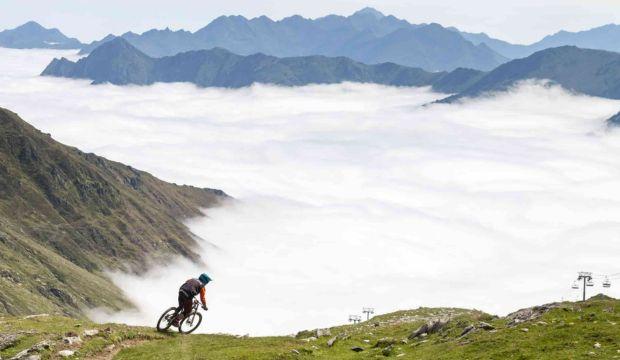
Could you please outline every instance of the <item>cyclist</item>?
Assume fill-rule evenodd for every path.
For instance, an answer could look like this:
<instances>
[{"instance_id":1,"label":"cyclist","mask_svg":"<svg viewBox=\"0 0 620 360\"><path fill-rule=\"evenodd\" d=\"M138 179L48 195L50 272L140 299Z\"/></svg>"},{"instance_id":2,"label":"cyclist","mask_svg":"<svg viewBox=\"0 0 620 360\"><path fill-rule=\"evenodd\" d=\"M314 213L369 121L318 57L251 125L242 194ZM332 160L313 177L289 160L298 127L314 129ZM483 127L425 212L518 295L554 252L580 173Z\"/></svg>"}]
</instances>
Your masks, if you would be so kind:
<instances>
[{"instance_id":1,"label":"cyclist","mask_svg":"<svg viewBox=\"0 0 620 360\"><path fill-rule=\"evenodd\" d=\"M191 313L193 304L193 298L199 294L203 309L208 311L205 295L205 286L212 280L205 272L196 279L189 279L180 287L178 297L178 305L177 311L179 314L172 324L176 327L180 326L180 321Z\"/></svg>"}]
</instances>

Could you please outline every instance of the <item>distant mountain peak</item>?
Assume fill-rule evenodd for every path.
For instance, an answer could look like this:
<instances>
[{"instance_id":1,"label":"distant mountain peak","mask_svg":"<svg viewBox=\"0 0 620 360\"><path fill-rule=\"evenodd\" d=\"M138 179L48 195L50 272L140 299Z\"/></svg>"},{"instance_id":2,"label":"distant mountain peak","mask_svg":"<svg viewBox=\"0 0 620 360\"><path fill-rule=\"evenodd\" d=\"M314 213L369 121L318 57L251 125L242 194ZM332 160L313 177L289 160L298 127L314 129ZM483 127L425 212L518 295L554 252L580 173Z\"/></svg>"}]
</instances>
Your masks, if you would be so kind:
<instances>
[{"instance_id":1,"label":"distant mountain peak","mask_svg":"<svg viewBox=\"0 0 620 360\"><path fill-rule=\"evenodd\" d=\"M385 15L381 12L371 7L366 7L354 13L352 16L372 16L378 19L385 17Z\"/></svg>"},{"instance_id":2,"label":"distant mountain peak","mask_svg":"<svg viewBox=\"0 0 620 360\"><path fill-rule=\"evenodd\" d=\"M15 29L19 29L26 30L24 29L31 30L45 30L45 28L41 25L38 23L34 21L29 21L18 27Z\"/></svg>"}]
</instances>

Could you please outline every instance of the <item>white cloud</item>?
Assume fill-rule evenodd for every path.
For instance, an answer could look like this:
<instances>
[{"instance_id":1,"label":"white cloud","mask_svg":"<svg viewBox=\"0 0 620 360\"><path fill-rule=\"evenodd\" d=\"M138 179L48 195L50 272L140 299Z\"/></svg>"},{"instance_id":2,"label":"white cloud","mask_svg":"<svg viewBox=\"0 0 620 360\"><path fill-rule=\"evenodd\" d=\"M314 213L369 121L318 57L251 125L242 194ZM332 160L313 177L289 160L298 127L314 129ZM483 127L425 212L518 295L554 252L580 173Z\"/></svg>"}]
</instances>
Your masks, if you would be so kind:
<instances>
[{"instance_id":1,"label":"white cloud","mask_svg":"<svg viewBox=\"0 0 620 360\"><path fill-rule=\"evenodd\" d=\"M240 200L233 206L209 210L209 217L189 223L194 231L213 244L202 251L215 280L208 290L210 308L203 331L263 334L286 333L297 330L340 323L363 306L374 306L381 312L424 305L473 307L502 314L523 306L579 296L568 289L577 271L617 272L620 225L620 134L606 131L603 121L620 109L620 102L570 94L562 90L527 82L509 94L452 105L419 106L441 96L426 90L352 84L290 88L259 86L238 90L200 89L184 84L160 84L148 87L89 86L88 82L35 77L54 52L0 50L0 101L33 124L63 142L151 172L169 181L221 188ZM111 274L115 281L140 307L138 314L94 315L151 326L161 311L175 301L179 282L204 270L178 259L166 268L156 268L142 279L122 274ZM607 293L620 296L616 286Z\"/></svg>"}]
</instances>

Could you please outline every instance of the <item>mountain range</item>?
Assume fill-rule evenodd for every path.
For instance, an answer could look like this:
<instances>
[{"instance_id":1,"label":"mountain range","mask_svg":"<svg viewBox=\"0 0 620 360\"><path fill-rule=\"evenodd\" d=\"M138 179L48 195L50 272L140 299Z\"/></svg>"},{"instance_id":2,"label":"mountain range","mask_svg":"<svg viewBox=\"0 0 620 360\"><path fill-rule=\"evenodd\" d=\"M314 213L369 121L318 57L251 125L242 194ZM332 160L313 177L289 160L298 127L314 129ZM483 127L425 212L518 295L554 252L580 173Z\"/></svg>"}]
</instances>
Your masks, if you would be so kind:
<instances>
[{"instance_id":1,"label":"mountain range","mask_svg":"<svg viewBox=\"0 0 620 360\"><path fill-rule=\"evenodd\" d=\"M459 31L462 36L476 45L485 44L498 53L508 58L516 59L526 57L534 53L545 49L564 46L576 46L582 48L605 50L615 52L620 52L620 25L610 24L583 31L574 32L562 31L549 35L534 43L527 45L511 44L511 43L493 38L484 33L471 33ZM458 30L454 28L449 28L457 32Z\"/></svg>"},{"instance_id":2,"label":"mountain range","mask_svg":"<svg viewBox=\"0 0 620 360\"><path fill-rule=\"evenodd\" d=\"M437 24L413 24L370 8L365 8L349 16L330 15L315 19L308 19L297 15L275 21L265 16L249 19L242 16L221 16L195 32L152 29L141 34L126 32L120 36L151 57L171 56L183 52L221 47L239 55L250 55L258 53L280 57L295 57L321 55L333 57L344 56L363 63L372 64L391 62L402 65L422 68L428 71L452 70L462 67L488 71L511 59L522 58L544 49L569 45L600 50L620 52L620 25L610 24L579 32L560 31L529 45L513 44L490 36L484 33L473 33ZM89 44L82 44L77 39L69 38L56 29L46 29L32 21L17 28L0 32L0 46L12 48L55 48L62 49L79 48L81 54L88 54L100 45L115 38L112 34Z\"/></svg>"},{"instance_id":3,"label":"mountain range","mask_svg":"<svg viewBox=\"0 0 620 360\"><path fill-rule=\"evenodd\" d=\"M141 34L126 32L122 37L147 55L154 57L171 56L181 52L219 47L240 55L250 55L258 53L280 57L295 57L315 55L342 56L368 64L392 62L402 65L422 68L429 71L451 70L461 67L489 70L507 60L483 44L475 45L463 38L460 34L436 24L415 25L392 16L386 16L374 9L366 8L347 17L332 15L316 19L307 19L300 16L294 16L275 21L265 16L249 19L242 16L221 16L197 32L162 30L150 30ZM92 43L82 48L81 53L86 54L105 42L113 39L115 35L109 35L103 39Z\"/></svg>"},{"instance_id":4,"label":"mountain range","mask_svg":"<svg viewBox=\"0 0 620 360\"><path fill-rule=\"evenodd\" d=\"M35 22L31 21L13 29L0 32L0 47L25 49L32 48L68 49L78 49L84 46L80 41L74 38L70 38L61 33L58 29L47 29Z\"/></svg>"},{"instance_id":5,"label":"mountain range","mask_svg":"<svg viewBox=\"0 0 620 360\"><path fill-rule=\"evenodd\" d=\"M263 83L290 86L338 83L345 81L373 83L400 86L434 86L440 91L455 93L479 78L484 73L474 70L458 69L450 73L444 72L431 73L418 68L412 68L389 63L367 65L342 57L333 58L322 56L316 56L281 58L260 54L241 56L220 48L205 50L184 52L170 57L156 58L149 57L122 38L116 38L101 45L86 57L74 62L64 59L54 59L41 75L91 79L95 83L103 83L107 82L119 85L131 84L146 85L158 82L190 82L203 87L228 87L235 88L247 86L256 83Z\"/></svg>"},{"instance_id":6,"label":"mountain range","mask_svg":"<svg viewBox=\"0 0 620 360\"><path fill-rule=\"evenodd\" d=\"M520 81L531 79L548 80L569 90L593 96L615 99L620 99L620 53L599 50L583 49L573 46L563 46L556 48L547 49L535 53L526 58L514 60L502 65L486 74L459 93L443 100L443 102L450 102L467 97L476 97L490 92L505 91Z\"/></svg>"},{"instance_id":7,"label":"mountain range","mask_svg":"<svg viewBox=\"0 0 620 360\"><path fill-rule=\"evenodd\" d=\"M566 46L542 50L525 58L510 61L489 72L460 68L451 72L432 73L416 68L410 68L390 63L367 65L342 57L334 58L318 56L278 58L262 54L239 56L221 48L187 52L164 58L151 58L134 47L122 38L115 38L94 50L90 55L75 62L64 59L54 59L41 75L91 79L95 83L131 84L146 85L158 82L190 82L203 87L242 87L257 83L263 83L290 86L337 83L345 81L401 86L432 86L435 91L455 94L441 102L449 102L466 97L476 97L489 92L505 91L520 81L531 79L548 80L569 90L589 95L615 99L620 99L620 53Z\"/></svg>"},{"instance_id":8,"label":"mountain range","mask_svg":"<svg viewBox=\"0 0 620 360\"><path fill-rule=\"evenodd\" d=\"M103 273L104 270L119 270L139 273L146 270L150 261L166 261L172 256L181 256L200 262L200 257L195 251L196 239L183 223L183 219L202 215L200 209L215 206L228 198L222 191L166 183L145 172L58 143L48 134L41 133L10 111L0 108L0 313L19 314L48 312L79 316L85 309L102 306L117 310L128 305L122 294Z\"/></svg>"}]
</instances>

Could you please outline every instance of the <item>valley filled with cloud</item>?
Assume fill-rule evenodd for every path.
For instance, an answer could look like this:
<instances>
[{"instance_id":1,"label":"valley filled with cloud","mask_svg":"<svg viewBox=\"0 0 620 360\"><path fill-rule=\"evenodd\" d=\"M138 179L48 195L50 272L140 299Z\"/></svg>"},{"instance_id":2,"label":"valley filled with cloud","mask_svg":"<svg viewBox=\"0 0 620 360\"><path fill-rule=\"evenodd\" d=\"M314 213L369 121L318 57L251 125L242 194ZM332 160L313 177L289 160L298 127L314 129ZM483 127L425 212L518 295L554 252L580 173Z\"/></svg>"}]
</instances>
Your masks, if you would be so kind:
<instances>
[{"instance_id":1,"label":"valley filled with cloud","mask_svg":"<svg viewBox=\"0 0 620 360\"><path fill-rule=\"evenodd\" d=\"M206 288L210 307L202 331L260 334L286 334L302 329L342 323L368 305L381 312L425 306L471 307L502 315L518 308L562 299L575 300L580 296L569 288L578 271L611 272L616 269L620 229L620 132L607 129L605 120L620 110L620 101L576 95L542 81L524 83L510 92L455 104L428 104L445 96L423 88L400 88L363 84L317 85L293 88L258 85L241 89L201 89L189 84L157 84L149 87L100 85L90 86L88 81L41 77L37 76L54 56L76 57L71 51L0 49L0 103L60 142L145 170L166 181L223 189L237 200L224 207L208 210L206 218L189 220L188 225L202 239L204 260L215 281ZM118 314L93 311L95 319L153 326L159 313L176 302L176 291L181 282L205 269L180 259L171 259L169 264L157 264L144 277L110 272L114 281L139 308ZM605 290L610 296L620 296L617 285ZM604 291L599 285L589 291Z\"/></svg>"}]
</instances>

